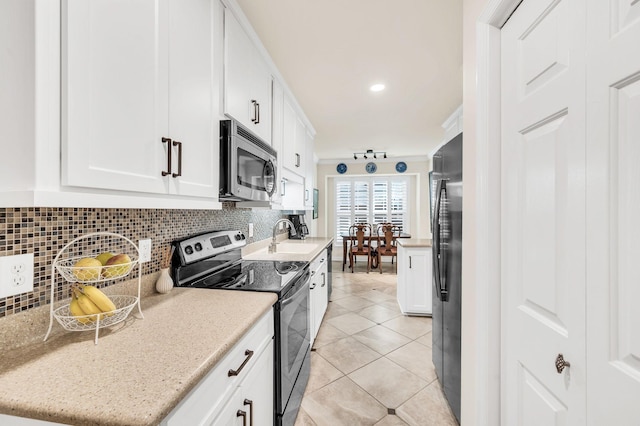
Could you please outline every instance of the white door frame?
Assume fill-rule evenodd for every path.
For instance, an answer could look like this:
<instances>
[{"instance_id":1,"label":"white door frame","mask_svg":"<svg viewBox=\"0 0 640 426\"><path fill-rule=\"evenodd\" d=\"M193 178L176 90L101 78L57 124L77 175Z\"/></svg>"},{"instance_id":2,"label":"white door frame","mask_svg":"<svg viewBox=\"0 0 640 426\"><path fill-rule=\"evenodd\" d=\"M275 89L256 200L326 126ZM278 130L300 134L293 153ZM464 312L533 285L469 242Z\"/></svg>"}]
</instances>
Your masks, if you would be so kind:
<instances>
[{"instance_id":1,"label":"white door frame","mask_svg":"<svg viewBox=\"0 0 640 426\"><path fill-rule=\"evenodd\" d=\"M501 284L501 172L501 77L500 73L501 47L500 29L522 0L489 0L476 22L476 157L475 161L476 171L476 236L475 249L476 253L475 278L475 316L463 322L463 358L473 357L467 362L463 361L463 365L473 365L473 379L463 372L463 393L465 381L474 385L466 399L463 394L462 419L465 425L499 425L503 416L501 391L502 383L501 360L503 356L502 328L501 319L503 315L501 302L503 295ZM476 344L474 348L464 349L465 335L471 335Z\"/></svg>"}]
</instances>

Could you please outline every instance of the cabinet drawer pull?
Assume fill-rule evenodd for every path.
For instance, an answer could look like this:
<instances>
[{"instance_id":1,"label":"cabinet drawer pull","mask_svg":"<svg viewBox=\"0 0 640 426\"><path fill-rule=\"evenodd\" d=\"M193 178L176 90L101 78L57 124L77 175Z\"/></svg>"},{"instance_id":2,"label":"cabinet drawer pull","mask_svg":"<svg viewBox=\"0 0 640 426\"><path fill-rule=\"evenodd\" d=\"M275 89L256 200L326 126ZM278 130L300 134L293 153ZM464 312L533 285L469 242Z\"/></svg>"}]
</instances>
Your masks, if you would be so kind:
<instances>
[{"instance_id":1,"label":"cabinet drawer pull","mask_svg":"<svg viewBox=\"0 0 640 426\"><path fill-rule=\"evenodd\" d=\"M260 122L260 105L257 101L256 104L257 110L256 115L256 119L255 124L259 124Z\"/></svg>"},{"instance_id":2,"label":"cabinet drawer pull","mask_svg":"<svg viewBox=\"0 0 640 426\"><path fill-rule=\"evenodd\" d=\"M300 167L300 156L297 152L295 155L296 156L295 167Z\"/></svg>"},{"instance_id":3,"label":"cabinet drawer pull","mask_svg":"<svg viewBox=\"0 0 640 426\"><path fill-rule=\"evenodd\" d=\"M410 270L412 266L411 260L411 256L409 256L409 266Z\"/></svg>"},{"instance_id":4,"label":"cabinet drawer pull","mask_svg":"<svg viewBox=\"0 0 640 426\"><path fill-rule=\"evenodd\" d=\"M305 201L308 201L309 199L309 190L305 189Z\"/></svg>"},{"instance_id":5,"label":"cabinet drawer pull","mask_svg":"<svg viewBox=\"0 0 640 426\"><path fill-rule=\"evenodd\" d=\"M250 421L249 422L250 426L253 426L253 401L248 399L244 399L244 405L249 405L249 417Z\"/></svg>"},{"instance_id":6,"label":"cabinet drawer pull","mask_svg":"<svg viewBox=\"0 0 640 426\"><path fill-rule=\"evenodd\" d=\"M178 177L182 175L181 171L182 167L182 142L177 141L173 140L173 146L177 146L178 148L178 171L177 173L173 173L172 176L174 178Z\"/></svg>"},{"instance_id":7,"label":"cabinet drawer pull","mask_svg":"<svg viewBox=\"0 0 640 426\"><path fill-rule=\"evenodd\" d=\"M162 171L162 176L166 176L170 174L171 174L172 160L172 148L171 144L172 140L169 138L162 137L162 142L163 144L168 143L167 150L167 171Z\"/></svg>"},{"instance_id":8,"label":"cabinet drawer pull","mask_svg":"<svg viewBox=\"0 0 640 426\"><path fill-rule=\"evenodd\" d=\"M324 287L326 284L326 273L324 272L322 272L322 283L321 287Z\"/></svg>"},{"instance_id":9,"label":"cabinet drawer pull","mask_svg":"<svg viewBox=\"0 0 640 426\"><path fill-rule=\"evenodd\" d=\"M243 426L246 426L246 412L242 410L238 410L236 414L237 417L243 417Z\"/></svg>"},{"instance_id":10,"label":"cabinet drawer pull","mask_svg":"<svg viewBox=\"0 0 640 426\"><path fill-rule=\"evenodd\" d=\"M228 376L230 377L232 376L236 376L240 373L247 363L250 360L254 353L254 351L247 349L245 353L246 358L237 370L230 369L228 372Z\"/></svg>"}]
</instances>

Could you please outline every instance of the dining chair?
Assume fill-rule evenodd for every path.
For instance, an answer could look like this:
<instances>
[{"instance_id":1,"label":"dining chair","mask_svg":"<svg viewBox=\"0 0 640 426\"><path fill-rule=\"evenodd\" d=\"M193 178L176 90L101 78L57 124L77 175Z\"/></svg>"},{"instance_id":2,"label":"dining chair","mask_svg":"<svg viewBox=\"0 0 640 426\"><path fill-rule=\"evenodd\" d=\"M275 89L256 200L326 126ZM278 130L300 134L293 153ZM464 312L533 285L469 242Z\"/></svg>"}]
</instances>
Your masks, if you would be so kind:
<instances>
[{"instance_id":1,"label":"dining chair","mask_svg":"<svg viewBox=\"0 0 640 426\"><path fill-rule=\"evenodd\" d=\"M400 235L400 227L390 224L381 224L377 229L377 241L378 241L376 250L377 252L377 266L382 274L382 256L391 256L393 266L394 259L397 255L397 239Z\"/></svg>"},{"instance_id":2,"label":"dining chair","mask_svg":"<svg viewBox=\"0 0 640 426\"><path fill-rule=\"evenodd\" d=\"M371 225L364 223L353 224L349 229L350 242L349 253L349 263L352 273L355 271L354 263L358 256L367 256L367 274L370 270L371 264L371 243L372 229Z\"/></svg>"}]
</instances>

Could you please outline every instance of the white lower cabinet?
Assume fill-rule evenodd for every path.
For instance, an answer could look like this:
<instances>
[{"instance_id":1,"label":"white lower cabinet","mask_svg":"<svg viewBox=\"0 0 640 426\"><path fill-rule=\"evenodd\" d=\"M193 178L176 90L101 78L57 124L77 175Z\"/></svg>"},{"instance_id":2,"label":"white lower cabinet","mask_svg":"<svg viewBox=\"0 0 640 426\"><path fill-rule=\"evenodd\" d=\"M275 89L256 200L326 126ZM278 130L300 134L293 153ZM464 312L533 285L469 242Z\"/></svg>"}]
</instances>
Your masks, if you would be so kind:
<instances>
[{"instance_id":1,"label":"white lower cabinet","mask_svg":"<svg viewBox=\"0 0 640 426\"><path fill-rule=\"evenodd\" d=\"M274 415L273 390L274 370L274 359L273 340L265 349L245 379L235 392L227 404L212 424L216 426L236 425L243 426L269 425L273 423Z\"/></svg>"},{"instance_id":2,"label":"white lower cabinet","mask_svg":"<svg viewBox=\"0 0 640 426\"><path fill-rule=\"evenodd\" d=\"M270 309L211 371L196 386L163 421L162 425L172 426L193 425L269 425L273 423L274 409L274 349L273 345L274 327L274 312ZM238 410L246 413L246 423L243 423L243 416L238 414Z\"/></svg>"},{"instance_id":3,"label":"white lower cabinet","mask_svg":"<svg viewBox=\"0 0 640 426\"><path fill-rule=\"evenodd\" d=\"M431 247L404 247L399 245L398 249L397 272L398 279L397 292L398 302L403 314L428 315L432 315L432 280Z\"/></svg>"},{"instance_id":4,"label":"white lower cabinet","mask_svg":"<svg viewBox=\"0 0 640 426\"><path fill-rule=\"evenodd\" d=\"M327 252L325 248L311 263L310 268L312 275L310 281L310 317L311 339L312 346L318 332L328 305L328 265Z\"/></svg>"}]
</instances>

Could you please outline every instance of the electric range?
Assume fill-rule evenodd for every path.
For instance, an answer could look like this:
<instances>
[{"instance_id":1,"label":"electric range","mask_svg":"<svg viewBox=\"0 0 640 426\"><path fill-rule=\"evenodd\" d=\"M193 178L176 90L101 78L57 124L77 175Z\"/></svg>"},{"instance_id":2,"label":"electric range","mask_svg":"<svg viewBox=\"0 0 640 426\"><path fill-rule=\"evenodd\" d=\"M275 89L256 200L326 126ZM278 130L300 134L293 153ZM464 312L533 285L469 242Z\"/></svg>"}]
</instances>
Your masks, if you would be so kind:
<instances>
[{"instance_id":1,"label":"electric range","mask_svg":"<svg viewBox=\"0 0 640 426\"><path fill-rule=\"evenodd\" d=\"M241 259L241 248L246 245L246 237L239 231L212 231L202 234L196 235L174 242L174 254L172 260L172 270L175 284L181 287L249 291L272 292L278 294L278 300L274 306L275 331L274 376L275 389L274 398L274 425L293 425L308 381L310 368L309 284L310 272L308 262L246 261Z\"/></svg>"}]
</instances>

